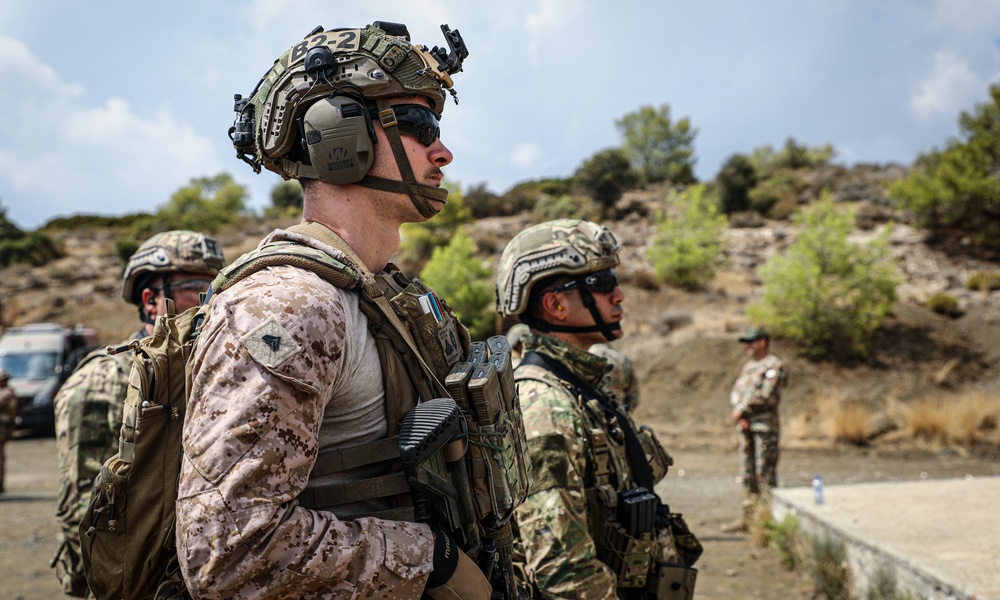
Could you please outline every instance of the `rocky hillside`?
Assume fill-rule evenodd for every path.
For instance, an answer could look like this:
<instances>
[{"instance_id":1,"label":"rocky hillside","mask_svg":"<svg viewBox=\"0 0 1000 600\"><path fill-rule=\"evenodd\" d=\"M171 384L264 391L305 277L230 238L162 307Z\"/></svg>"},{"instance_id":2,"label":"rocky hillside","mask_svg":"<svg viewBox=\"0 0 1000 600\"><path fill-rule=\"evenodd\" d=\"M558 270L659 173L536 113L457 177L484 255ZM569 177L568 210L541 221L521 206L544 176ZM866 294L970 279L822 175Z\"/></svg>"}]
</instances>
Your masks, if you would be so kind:
<instances>
[{"instance_id":1,"label":"rocky hillside","mask_svg":"<svg viewBox=\"0 0 1000 600\"><path fill-rule=\"evenodd\" d=\"M823 407L836 402L856 402L870 406L877 420L893 419L897 404L972 387L1000 396L1000 292L986 293L964 289L971 272L1000 270L1000 264L927 245L925 235L909 225L905 215L894 213L878 182L903 175L900 167L859 166L852 169L834 167L812 174L813 187L798 200L807 203L825 186L834 188L836 201L855 203L860 225L854 236L860 243L893 220L892 245L904 279L893 315L872 340L875 351L867 362L846 365L798 359L794 346L776 339L772 349L790 364L791 380L784 407L785 437L805 445L825 439ZM608 223L624 246L621 277L626 295L626 337L616 345L634 360L643 393L638 418L655 426L673 445L690 447L728 445L728 390L745 357L735 337L746 325L745 308L762 294L757 269L793 242L797 232L789 221L750 220L725 232L726 265L705 292L691 293L653 283L644 254L656 227L642 212L651 213L663 189L627 194L620 206L644 209ZM121 263L114 255L115 232L98 229L56 233L68 256L42 267L13 266L0 271L0 323L6 326L45 321L96 328L103 342L113 343L129 335L139 325L133 308L119 298ZM470 227L482 250L497 257L508 240L532 220L527 214L512 217L483 219ZM252 247L271 228L291 224L252 219L218 235L230 260ZM925 309L926 299L939 292L955 295L962 315L951 319Z\"/></svg>"}]
</instances>

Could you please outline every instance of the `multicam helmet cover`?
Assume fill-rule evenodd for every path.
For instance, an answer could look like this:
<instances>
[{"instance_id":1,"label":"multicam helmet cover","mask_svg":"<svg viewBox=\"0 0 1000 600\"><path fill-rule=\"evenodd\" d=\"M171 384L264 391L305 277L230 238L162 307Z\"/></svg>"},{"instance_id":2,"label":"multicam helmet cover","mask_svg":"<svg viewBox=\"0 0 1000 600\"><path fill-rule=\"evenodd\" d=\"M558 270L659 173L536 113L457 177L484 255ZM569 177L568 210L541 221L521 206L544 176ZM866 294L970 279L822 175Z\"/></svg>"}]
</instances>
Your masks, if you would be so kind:
<instances>
[{"instance_id":1,"label":"multicam helmet cover","mask_svg":"<svg viewBox=\"0 0 1000 600\"><path fill-rule=\"evenodd\" d=\"M138 305L141 303L140 294L144 286L140 285L152 274L157 273L164 274L178 272L207 275L214 277L224 265L224 257L218 242L213 238L197 232L184 230L173 230L154 235L144 242L132 256L125 267L122 283L122 296L127 302Z\"/></svg>"},{"instance_id":2,"label":"multicam helmet cover","mask_svg":"<svg viewBox=\"0 0 1000 600\"><path fill-rule=\"evenodd\" d=\"M350 88L368 101L410 95L426 97L434 111L440 114L445 106L445 89L454 94L451 75L462 70L462 60L469 54L459 33L442 24L442 30L452 52L436 47L431 49L411 43L405 25L376 22L364 28L324 30L318 27L279 57L261 80L248 100L236 95L238 117L230 133L239 155L259 172L261 166L286 178L309 177L310 166L288 155L294 151L300 140L299 120L311 104L344 88Z\"/></svg>"},{"instance_id":3,"label":"multicam helmet cover","mask_svg":"<svg viewBox=\"0 0 1000 600\"><path fill-rule=\"evenodd\" d=\"M520 315L525 311L534 286L540 281L556 275L579 275L613 268L619 264L619 244L609 229L591 222L572 219L558 219L529 227L516 235L507 246L501 256L497 280L497 310L502 316Z\"/></svg>"}]
</instances>

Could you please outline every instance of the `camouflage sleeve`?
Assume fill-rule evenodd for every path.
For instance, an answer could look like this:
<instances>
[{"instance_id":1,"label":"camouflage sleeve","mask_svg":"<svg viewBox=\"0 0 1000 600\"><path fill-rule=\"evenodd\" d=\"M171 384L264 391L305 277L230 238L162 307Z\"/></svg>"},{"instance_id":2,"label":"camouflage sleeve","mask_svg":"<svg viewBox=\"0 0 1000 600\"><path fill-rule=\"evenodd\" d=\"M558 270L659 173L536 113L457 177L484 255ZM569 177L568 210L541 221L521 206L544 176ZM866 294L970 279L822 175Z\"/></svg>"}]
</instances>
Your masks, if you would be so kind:
<instances>
[{"instance_id":1,"label":"camouflage sleeve","mask_svg":"<svg viewBox=\"0 0 1000 600\"><path fill-rule=\"evenodd\" d=\"M516 518L529 574L543 598L616 598L616 580L608 567L596 557L596 548L588 526L588 511L584 486L586 464L584 423L577 411L574 400L564 391L536 381L521 381L519 391L535 481L526 500L516 511Z\"/></svg>"},{"instance_id":2,"label":"camouflage sleeve","mask_svg":"<svg viewBox=\"0 0 1000 600\"><path fill-rule=\"evenodd\" d=\"M56 513L65 537L78 538L78 525L89 503L92 483L106 460L117 452L123 406L127 388L127 377L117 362L110 356L90 360L68 378L54 399L55 420L60 476L60 494Z\"/></svg>"},{"instance_id":3,"label":"camouflage sleeve","mask_svg":"<svg viewBox=\"0 0 1000 600\"><path fill-rule=\"evenodd\" d=\"M755 385L752 392L749 396L747 404L748 409L754 412L776 411L780 400L780 390L787 377L782 362L772 355L765 359L763 364L759 366L758 371L755 375Z\"/></svg>"},{"instance_id":4,"label":"camouflage sleeve","mask_svg":"<svg viewBox=\"0 0 1000 600\"><path fill-rule=\"evenodd\" d=\"M178 559L185 579L194 598L419 598L432 567L433 539L427 525L366 518L342 522L329 512L304 509L295 501L307 483L317 455L325 406L332 390L349 370L344 368L346 324L341 292L313 275L288 268L271 269L250 276L248 286L235 288L217 298L194 352L192 391L184 427L183 452L177 504ZM292 271L300 273L293 282L285 275Z\"/></svg>"}]
</instances>

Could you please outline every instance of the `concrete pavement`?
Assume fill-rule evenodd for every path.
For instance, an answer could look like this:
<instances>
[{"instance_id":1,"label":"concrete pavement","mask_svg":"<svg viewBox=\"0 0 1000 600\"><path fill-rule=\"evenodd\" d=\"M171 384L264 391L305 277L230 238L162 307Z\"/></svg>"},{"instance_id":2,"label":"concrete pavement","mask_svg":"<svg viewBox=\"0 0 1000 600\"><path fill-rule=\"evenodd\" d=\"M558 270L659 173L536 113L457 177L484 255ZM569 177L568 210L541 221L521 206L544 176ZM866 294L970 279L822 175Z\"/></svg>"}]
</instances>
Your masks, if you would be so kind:
<instances>
[{"instance_id":1,"label":"concrete pavement","mask_svg":"<svg viewBox=\"0 0 1000 600\"><path fill-rule=\"evenodd\" d=\"M1000 600L1000 477L967 477L960 479L943 479L920 481L826 486L824 504L815 504L812 488L779 488L773 492L772 511L779 521L787 514L797 514L803 531L813 536L829 535L844 541L856 591L863 599L877 577L892 574L899 592L928 600L960 599L979 600Z\"/></svg>"}]
</instances>

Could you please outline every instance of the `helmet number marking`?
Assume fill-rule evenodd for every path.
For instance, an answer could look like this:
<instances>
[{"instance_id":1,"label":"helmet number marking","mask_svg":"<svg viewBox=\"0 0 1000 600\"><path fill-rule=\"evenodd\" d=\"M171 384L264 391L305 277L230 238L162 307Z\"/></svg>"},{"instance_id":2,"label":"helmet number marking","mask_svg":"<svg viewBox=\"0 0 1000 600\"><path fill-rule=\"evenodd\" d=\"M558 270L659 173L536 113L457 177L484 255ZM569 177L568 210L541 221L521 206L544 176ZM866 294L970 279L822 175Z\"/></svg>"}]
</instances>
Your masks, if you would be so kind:
<instances>
[{"instance_id":1,"label":"helmet number marking","mask_svg":"<svg viewBox=\"0 0 1000 600\"><path fill-rule=\"evenodd\" d=\"M325 45L335 52L349 52L359 50L360 29L348 29L342 30L325 32L303 41L292 48L289 62L294 63L304 58L309 49L321 45Z\"/></svg>"}]
</instances>

